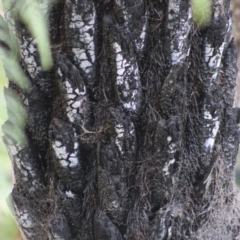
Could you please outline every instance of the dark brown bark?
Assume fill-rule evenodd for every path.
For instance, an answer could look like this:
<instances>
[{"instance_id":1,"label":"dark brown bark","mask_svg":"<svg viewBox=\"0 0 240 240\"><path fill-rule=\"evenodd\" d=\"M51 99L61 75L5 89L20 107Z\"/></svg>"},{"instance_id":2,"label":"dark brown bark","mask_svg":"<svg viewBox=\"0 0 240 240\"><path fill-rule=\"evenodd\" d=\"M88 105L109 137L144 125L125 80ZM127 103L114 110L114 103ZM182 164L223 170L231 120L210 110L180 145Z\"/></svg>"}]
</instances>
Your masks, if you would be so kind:
<instances>
[{"instance_id":1,"label":"dark brown bark","mask_svg":"<svg viewBox=\"0 0 240 240\"><path fill-rule=\"evenodd\" d=\"M22 65L31 83L29 92L23 92L10 82L9 88L15 90L21 98L28 115L25 130L27 142L21 144L15 143L5 135L4 140L12 159L16 181L12 194L16 216L26 239L94 239L98 240L145 239L183 239L237 239L239 227L237 202L238 198L232 179L238 148L237 111L233 106L236 72L236 51L231 35L230 0L214 1L211 22L202 31L193 24L191 2L187 0L156 1L152 0L76 0L60 1L48 10L54 68L50 71L42 71L35 42L23 24L19 20L12 21L8 12L8 19L16 31L21 50ZM12 123L10 118L6 126Z\"/></svg>"}]
</instances>

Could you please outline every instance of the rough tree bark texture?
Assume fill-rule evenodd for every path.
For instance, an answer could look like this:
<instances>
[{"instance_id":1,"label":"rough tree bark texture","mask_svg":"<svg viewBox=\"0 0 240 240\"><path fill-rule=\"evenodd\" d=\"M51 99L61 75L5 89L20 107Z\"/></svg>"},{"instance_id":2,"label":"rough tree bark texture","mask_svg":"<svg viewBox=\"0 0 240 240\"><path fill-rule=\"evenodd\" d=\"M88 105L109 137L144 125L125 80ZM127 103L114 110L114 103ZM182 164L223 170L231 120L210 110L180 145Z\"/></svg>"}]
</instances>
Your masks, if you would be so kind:
<instances>
[{"instance_id":1,"label":"rough tree bark texture","mask_svg":"<svg viewBox=\"0 0 240 240\"><path fill-rule=\"evenodd\" d=\"M211 23L204 29L200 30L193 24L191 2L187 0L60 0L52 7L48 7L46 0L41 6L49 15L49 23L54 61L54 68L49 72L42 71L35 42L21 22L11 19L11 11L5 14L15 31L21 48L22 65L31 83L30 92L24 93L10 81L9 87L19 94L28 115L25 131L28 142L23 144L15 143L5 135L4 139L12 160L16 181L12 193L16 217L27 240L56 239L60 240L85 239L97 240L150 239L166 240L209 239L217 240L238 239L239 228L237 195L232 178L238 147L237 115L233 105L236 74L236 51L231 35L230 0L214 0ZM6 124L11 124L11 118Z\"/></svg>"}]
</instances>

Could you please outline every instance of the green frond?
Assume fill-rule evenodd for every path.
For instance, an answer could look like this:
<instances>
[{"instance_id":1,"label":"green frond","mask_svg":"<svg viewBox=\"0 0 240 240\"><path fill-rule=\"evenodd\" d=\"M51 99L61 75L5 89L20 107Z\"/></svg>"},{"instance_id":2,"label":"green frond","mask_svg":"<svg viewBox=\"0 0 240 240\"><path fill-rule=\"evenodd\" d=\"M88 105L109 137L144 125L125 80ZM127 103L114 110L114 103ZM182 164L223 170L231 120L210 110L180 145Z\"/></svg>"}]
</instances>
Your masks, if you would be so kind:
<instances>
[{"instance_id":1,"label":"green frond","mask_svg":"<svg viewBox=\"0 0 240 240\"><path fill-rule=\"evenodd\" d=\"M203 28L204 27L210 22L211 16L211 11L212 1L210 0L192 0L193 10L193 19L196 24L199 28Z\"/></svg>"},{"instance_id":2,"label":"green frond","mask_svg":"<svg viewBox=\"0 0 240 240\"><path fill-rule=\"evenodd\" d=\"M0 58L2 61L7 77L13 81L21 88L24 90L27 90L29 86L29 83L24 74L19 64L19 54L18 47L16 41L13 37L10 32L7 24L3 18L4 17L0 16Z\"/></svg>"},{"instance_id":3,"label":"green frond","mask_svg":"<svg viewBox=\"0 0 240 240\"><path fill-rule=\"evenodd\" d=\"M46 0L42 1L32 0L17 0L19 1L11 0L3 0L4 9L13 11L13 17L19 17L22 21L28 28L33 37L35 38L38 45L38 48L40 55L41 64L43 69L46 70L52 67L52 60L50 48L50 43L48 31L47 13L43 11L44 10L40 7L40 3L46 10L48 8L48 4L52 4L52 1Z\"/></svg>"}]
</instances>

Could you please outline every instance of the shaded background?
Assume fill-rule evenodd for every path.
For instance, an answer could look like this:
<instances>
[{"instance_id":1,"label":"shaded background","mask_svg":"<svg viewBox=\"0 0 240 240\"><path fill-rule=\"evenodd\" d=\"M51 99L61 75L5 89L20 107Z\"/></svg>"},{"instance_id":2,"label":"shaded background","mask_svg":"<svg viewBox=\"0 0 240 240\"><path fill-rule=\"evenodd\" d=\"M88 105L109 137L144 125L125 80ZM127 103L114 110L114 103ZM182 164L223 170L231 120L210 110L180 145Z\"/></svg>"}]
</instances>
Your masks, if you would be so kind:
<instances>
[{"instance_id":1,"label":"shaded background","mask_svg":"<svg viewBox=\"0 0 240 240\"><path fill-rule=\"evenodd\" d=\"M17 226L10 210L7 204L8 199L7 199L9 195L12 188L12 175L11 162L9 158L4 144L3 143L2 138L3 134L1 128L0 131L0 186L0 240L21 240L18 230ZM0 63L0 127L7 119L7 115L4 96L3 95L3 90L4 86L7 86L7 80L1 62Z\"/></svg>"}]
</instances>

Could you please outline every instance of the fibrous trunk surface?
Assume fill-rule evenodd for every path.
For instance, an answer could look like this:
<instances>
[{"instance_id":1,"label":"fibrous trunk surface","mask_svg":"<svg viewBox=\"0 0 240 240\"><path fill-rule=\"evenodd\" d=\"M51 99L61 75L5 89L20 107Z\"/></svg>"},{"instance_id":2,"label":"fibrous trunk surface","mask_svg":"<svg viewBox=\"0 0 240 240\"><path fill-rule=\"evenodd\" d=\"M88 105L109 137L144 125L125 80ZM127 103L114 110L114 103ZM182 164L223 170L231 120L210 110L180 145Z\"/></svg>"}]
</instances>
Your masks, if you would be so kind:
<instances>
[{"instance_id":1,"label":"fibrous trunk surface","mask_svg":"<svg viewBox=\"0 0 240 240\"><path fill-rule=\"evenodd\" d=\"M211 22L201 31L193 22L191 0L104 0L59 0L54 6L40 0L49 21L54 66L51 71L42 71L35 41L20 20L11 18L11 10L5 14L18 39L21 52L21 64L31 84L27 94L10 81L9 87L18 94L27 113L25 132L28 141L17 144L5 135L4 139L12 160L16 182L12 192L15 214L26 240L43 240L48 239L69 240L76 239L86 240L138 240L237 239L239 228L237 198L232 179L238 147L237 116L233 104L236 74L236 50L231 35L230 0L213 0ZM6 125L12 124L10 118Z\"/></svg>"}]
</instances>

